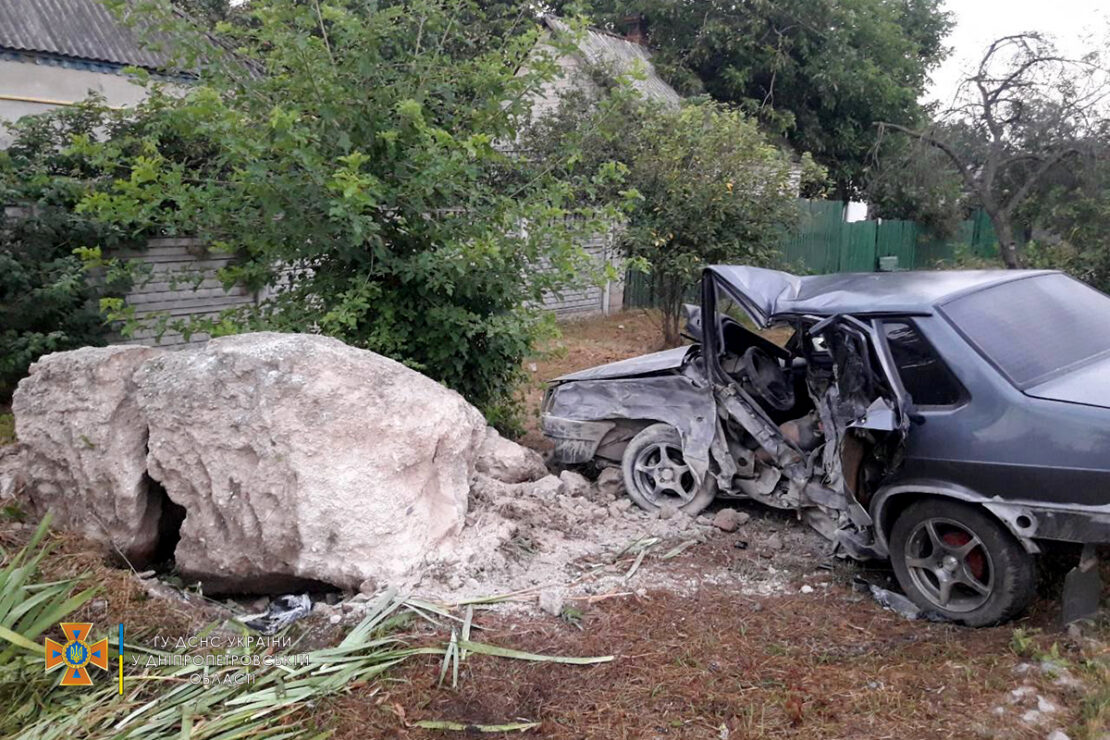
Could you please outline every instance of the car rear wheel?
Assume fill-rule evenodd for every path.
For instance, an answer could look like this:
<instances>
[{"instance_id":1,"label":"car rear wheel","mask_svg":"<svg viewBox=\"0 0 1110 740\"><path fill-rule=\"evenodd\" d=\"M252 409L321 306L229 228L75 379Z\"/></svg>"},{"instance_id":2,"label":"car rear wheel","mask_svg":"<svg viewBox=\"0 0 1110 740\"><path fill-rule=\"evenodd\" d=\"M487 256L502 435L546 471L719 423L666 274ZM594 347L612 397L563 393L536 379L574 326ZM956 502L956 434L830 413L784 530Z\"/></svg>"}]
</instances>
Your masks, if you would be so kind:
<instances>
[{"instance_id":1,"label":"car rear wheel","mask_svg":"<svg viewBox=\"0 0 1110 740\"><path fill-rule=\"evenodd\" d=\"M715 481L710 474L699 484L684 457L680 435L675 428L667 424L656 424L645 428L628 443L622 459L622 468L626 488L631 499L644 510L654 511L669 503L690 516L696 516L713 501L717 490Z\"/></svg>"},{"instance_id":2,"label":"car rear wheel","mask_svg":"<svg viewBox=\"0 0 1110 740\"><path fill-rule=\"evenodd\" d=\"M922 608L968 626L987 626L1011 619L1024 611L1034 596L1035 580L1033 558L1001 524L976 507L961 502L931 499L916 502L905 509L894 523L890 538L891 562L899 582L909 598Z\"/></svg>"}]
</instances>

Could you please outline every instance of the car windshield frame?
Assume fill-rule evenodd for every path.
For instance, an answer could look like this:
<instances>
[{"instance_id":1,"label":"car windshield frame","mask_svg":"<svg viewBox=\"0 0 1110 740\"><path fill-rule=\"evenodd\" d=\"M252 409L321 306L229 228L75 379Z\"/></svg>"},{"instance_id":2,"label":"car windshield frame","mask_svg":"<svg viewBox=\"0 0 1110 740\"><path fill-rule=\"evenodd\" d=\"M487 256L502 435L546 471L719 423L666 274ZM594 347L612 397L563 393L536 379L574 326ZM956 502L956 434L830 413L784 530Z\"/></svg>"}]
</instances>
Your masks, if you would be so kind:
<instances>
[{"instance_id":1,"label":"car windshield frame","mask_svg":"<svg viewBox=\"0 0 1110 740\"><path fill-rule=\"evenodd\" d=\"M998 372L1009 383L1018 390L1025 392L1046 382L1066 375L1110 356L1110 346L1080 359L1024 379L1018 378L974 337L972 332L952 313L950 306L957 302L999 289L1013 288L1015 285L1026 284L1030 281L1063 278L1103 297L1110 308L1110 296L1083 282L1063 273L1043 273L992 285L951 297L937 305L937 312L979 356Z\"/></svg>"}]
</instances>

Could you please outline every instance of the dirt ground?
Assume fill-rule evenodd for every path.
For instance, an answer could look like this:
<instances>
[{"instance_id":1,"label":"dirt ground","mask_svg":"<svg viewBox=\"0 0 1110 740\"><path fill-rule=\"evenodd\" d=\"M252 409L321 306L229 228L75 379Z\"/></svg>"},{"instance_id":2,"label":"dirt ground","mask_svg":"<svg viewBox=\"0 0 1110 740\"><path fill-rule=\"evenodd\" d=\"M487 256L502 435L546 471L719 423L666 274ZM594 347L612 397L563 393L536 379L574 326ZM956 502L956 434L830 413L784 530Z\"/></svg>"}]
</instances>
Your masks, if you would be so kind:
<instances>
[{"instance_id":1,"label":"dirt ground","mask_svg":"<svg viewBox=\"0 0 1110 740\"><path fill-rule=\"evenodd\" d=\"M480 618L482 640L527 651L557 655L614 655L614 661L594 666L551 665L479 656L466 658L457 689L437 686L438 662L429 660L409 664L373 698L357 693L338 702L338 738L388 737L429 738L438 734L410 726L417 720L451 720L462 724L499 723L523 719L541 722L535 733L546 738L1043 738L1056 728L1067 728L1073 738L1102 736L1075 730L1087 688L1062 683L1012 650L1014 626L975 631L949 626L905 621L841 584L815 593L750 599L713 587L690 596L656 593L587 605L576 625L553 619ZM1055 642L1071 664L1085 654L1078 644ZM1037 612L1022 625L1044 624L1049 615ZM699 557L728 557L720 551Z\"/></svg>"}]
</instances>

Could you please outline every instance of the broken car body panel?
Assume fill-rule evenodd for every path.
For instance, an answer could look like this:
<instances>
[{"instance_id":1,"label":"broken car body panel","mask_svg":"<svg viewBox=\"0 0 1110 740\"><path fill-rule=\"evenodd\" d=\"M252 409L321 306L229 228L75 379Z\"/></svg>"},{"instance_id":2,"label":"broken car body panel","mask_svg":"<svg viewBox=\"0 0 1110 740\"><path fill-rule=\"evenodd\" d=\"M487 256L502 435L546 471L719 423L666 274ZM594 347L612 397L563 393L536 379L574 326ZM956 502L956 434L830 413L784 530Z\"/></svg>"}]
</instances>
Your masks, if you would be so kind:
<instances>
[{"instance_id":1,"label":"broken car body panel","mask_svg":"<svg viewBox=\"0 0 1110 740\"><path fill-rule=\"evenodd\" d=\"M691 352L693 347L684 346L623 360L568 374L556 378L554 382L603 379L649 375L661 371L682 368Z\"/></svg>"},{"instance_id":2,"label":"broken car body panel","mask_svg":"<svg viewBox=\"0 0 1110 740\"><path fill-rule=\"evenodd\" d=\"M597 375L577 373L561 378L564 382L545 401L542 428L547 435L555 440L557 458L566 463L586 463L593 459L603 438L612 431L618 421L663 422L677 428L682 439L687 461L700 482L709 468L709 448L716 434L716 407L711 388L695 361L685 373L687 355L698 355L694 347L685 347L635 359L653 359L641 364L621 362L596 368ZM620 366L633 372L633 377L613 377L607 373Z\"/></svg>"}]
</instances>

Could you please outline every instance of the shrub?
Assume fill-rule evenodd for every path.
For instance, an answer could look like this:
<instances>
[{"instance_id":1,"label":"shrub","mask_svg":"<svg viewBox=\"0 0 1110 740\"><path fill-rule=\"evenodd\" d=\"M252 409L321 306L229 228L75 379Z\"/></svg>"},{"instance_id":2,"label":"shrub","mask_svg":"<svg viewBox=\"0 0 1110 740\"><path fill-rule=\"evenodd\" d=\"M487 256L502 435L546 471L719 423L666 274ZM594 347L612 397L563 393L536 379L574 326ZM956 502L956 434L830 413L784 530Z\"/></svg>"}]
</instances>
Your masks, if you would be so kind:
<instances>
[{"instance_id":1,"label":"shrub","mask_svg":"<svg viewBox=\"0 0 1110 740\"><path fill-rule=\"evenodd\" d=\"M122 295L127 280L114 269L89 275L79 250L93 244L107 247L126 243L118 230L76 211L76 205L86 193L88 181L96 176L88 161L66 152L72 136L91 135L94 129L106 122L106 112L93 100L90 104L26 119L12 128L15 138L9 149L0 153L0 247L0 402L6 402L31 363L43 354L88 345L104 344L111 330L100 313L99 298Z\"/></svg>"}]
</instances>

